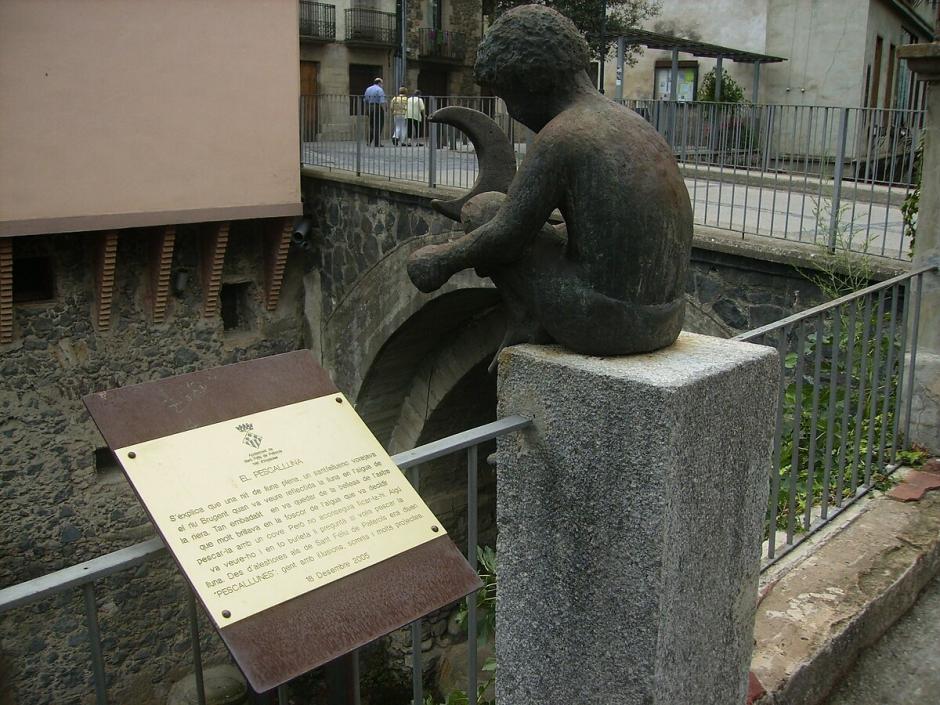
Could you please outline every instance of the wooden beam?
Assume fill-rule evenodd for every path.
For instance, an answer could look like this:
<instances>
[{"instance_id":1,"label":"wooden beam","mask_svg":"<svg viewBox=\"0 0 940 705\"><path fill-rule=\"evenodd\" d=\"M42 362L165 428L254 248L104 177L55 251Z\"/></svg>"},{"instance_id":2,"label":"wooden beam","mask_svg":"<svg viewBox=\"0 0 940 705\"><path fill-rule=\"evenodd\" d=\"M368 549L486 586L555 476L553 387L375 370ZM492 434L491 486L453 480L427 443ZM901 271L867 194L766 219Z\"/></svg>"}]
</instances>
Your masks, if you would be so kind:
<instances>
[{"instance_id":1,"label":"wooden beam","mask_svg":"<svg viewBox=\"0 0 940 705\"><path fill-rule=\"evenodd\" d=\"M96 327L101 331L107 331L110 327L113 291L114 287L118 238L118 231L111 231L97 235L95 259L96 295L93 316Z\"/></svg>"},{"instance_id":2,"label":"wooden beam","mask_svg":"<svg viewBox=\"0 0 940 705\"><path fill-rule=\"evenodd\" d=\"M13 265L12 238L0 238L0 344L12 343L13 331L13 308L12 304L13 296Z\"/></svg>"},{"instance_id":3,"label":"wooden beam","mask_svg":"<svg viewBox=\"0 0 940 705\"><path fill-rule=\"evenodd\" d=\"M270 220L266 225L263 245L264 249L265 274L265 302L267 310L272 311L277 308L283 280L283 276L293 229L293 220L288 218Z\"/></svg>"},{"instance_id":4,"label":"wooden beam","mask_svg":"<svg viewBox=\"0 0 940 705\"><path fill-rule=\"evenodd\" d=\"M222 272L229 233L230 222L225 221L208 224L202 238L202 279L204 298L204 317L211 318L218 314Z\"/></svg>"},{"instance_id":5,"label":"wooden beam","mask_svg":"<svg viewBox=\"0 0 940 705\"><path fill-rule=\"evenodd\" d=\"M168 297L176 229L176 225L168 225L159 229L153 238L153 243L151 253L151 308L153 323L160 323L164 322Z\"/></svg>"}]
</instances>

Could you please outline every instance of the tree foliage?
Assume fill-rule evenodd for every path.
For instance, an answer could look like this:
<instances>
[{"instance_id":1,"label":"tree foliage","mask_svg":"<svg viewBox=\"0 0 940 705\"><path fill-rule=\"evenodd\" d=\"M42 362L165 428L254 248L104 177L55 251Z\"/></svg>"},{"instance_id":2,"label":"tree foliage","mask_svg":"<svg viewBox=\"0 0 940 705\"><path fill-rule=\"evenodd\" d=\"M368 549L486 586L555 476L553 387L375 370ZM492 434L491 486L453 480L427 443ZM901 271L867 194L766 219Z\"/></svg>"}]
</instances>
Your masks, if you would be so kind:
<instances>
[{"instance_id":1,"label":"tree foliage","mask_svg":"<svg viewBox=\"0 0 940 705\"><path fill-rule=\"evenodd\" d=\"M606 0L607 11L606 24L603 20L604 0L495 0L493 7L496 16L513 7L528 4L537 4L552 8L569 18L584 34L591 48L593 60L609 56L615 46L617 36L621 35L629 29L638 27L646 20L658 15L661 9L661 0ZM625 63L633 64L639 51L637 47L627 47ZM602 35L606 38L602 48L600 39Z\"/></svg>"},{"instance_id":2,"label":"tree foliage","mask_svg":"<svg viewBox=\"0 0 940 705\"><path fill-rule=\"evenodd\" d=\"M726 103L738 103L747 102L744 97L744 92L740 85L731 77L726 70L722 69L722 79L721 102ZM705 75L699 88L697 99L704 102L715 102L715 68Z\"/></svg>"}]
</instances>

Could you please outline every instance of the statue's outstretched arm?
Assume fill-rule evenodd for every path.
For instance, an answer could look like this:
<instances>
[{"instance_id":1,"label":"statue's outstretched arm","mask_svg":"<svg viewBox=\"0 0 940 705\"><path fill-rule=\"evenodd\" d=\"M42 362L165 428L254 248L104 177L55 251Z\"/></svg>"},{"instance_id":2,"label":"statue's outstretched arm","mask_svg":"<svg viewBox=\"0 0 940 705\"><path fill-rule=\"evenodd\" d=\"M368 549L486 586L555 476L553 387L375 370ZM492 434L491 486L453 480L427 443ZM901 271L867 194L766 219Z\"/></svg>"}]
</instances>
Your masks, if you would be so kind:
<instances>
[{"instance_id":1,"label":"statue's outstretched arm","mask_svg":"<svg viewBox=\"0 0 940 705\"><path fill-rule=\"evenodd\" d=\"M540 230L561 200L564 189L563 147L550 138L541 136L533 142L532 150L521 166L501 206L492 219L463 236L449 243L422 248L412 255L408 267L409 276L419 289L426 292L433 291L441 286L454 274L468 268L488 269L494 265L508 264L519 259L523 251Z\"/></svg>"}]
</instances>

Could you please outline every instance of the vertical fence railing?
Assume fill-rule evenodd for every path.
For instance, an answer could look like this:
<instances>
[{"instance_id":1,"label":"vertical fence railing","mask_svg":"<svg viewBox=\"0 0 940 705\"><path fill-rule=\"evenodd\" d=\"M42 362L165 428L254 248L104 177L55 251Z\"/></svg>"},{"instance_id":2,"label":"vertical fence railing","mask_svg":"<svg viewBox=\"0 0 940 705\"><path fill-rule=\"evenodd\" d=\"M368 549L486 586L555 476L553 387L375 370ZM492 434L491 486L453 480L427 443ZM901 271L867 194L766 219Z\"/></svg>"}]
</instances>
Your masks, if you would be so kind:
<instances>
[{"instance_id":1,"label":"vertical fence railing","mask_svg":"<svg viewBox=\"0 0 940 705\"><path fill-rule=\"evenodd\" d=\"M897 468L897 453L904 449L909 428L912 371L916 362L916 346L923 275L935 267L923 267L736 337L740 340L774 346L779 352L783 380L777 409L767 524L765 530L767 565L789 551L806 536L827 523L859 497L888 482L887 477Z\"/></svg>"},{"instance_id":2,"label":"vertical fence railing","mask_svg":"<svg viewBox=\"0 0 940 705\"><path fill-rule=\"evenodd\" d=\"M910 246L900 209L916 181L916 152L924 122L924 111L808 106L683 102L671 107L667 101L629 100L623 103L641 115L669 141L688 185L696 223L740 233L816 244L832 252L842 250L907 260ZM301 152L303 164L437 186L470 188L479 172L474 152L466 136L452 126L429 123L425 117L439 107L462 105L490 114L508 136L520 161L533 138L532 132L513 119L500 99L482 96L421 96L425 118L407 121L407 137L393 141L395 126L389 107L394 96L390 93L378 117L361 107L362 96L304 96L301 100ZM373 149L376 119L383 149Z\"/></svg>"},{"instance_id":3,"label":"vertical fence railing","mask_svg":"<svg viewBox=\"0 0 940 705\"><path fill-rule=\"evenodd\" d=\"M0 590L0 614L13 610L73 589L79 589L83 594L91 670L97 705L108 704L106 669L99 624L95 583L104 578L130 569L164 554L165 546L158 537L35 579ZM420 490L420 476L424 465L439 458L465 452L467 469L467 559L476 570L477 563L478 521L478 450L480 445L529 426L530 420L517 416L511 416L445 438L396 455L392 459L408 476L415 488ZM203 705L206 701L197 603L188 586L187 593L191 650L198 702ZM476 693L478 664L476 649L478 633L476 593L467 597L468 680L467 693ZM418 620L410 626L412 646L412 678L413 702L417 705L424 703L422 651L422 622ZM351 658L350 688L346 703L360 704L358 651ZM288 688L285 684L272 693L279 705L288 705Z\"/></svg>"}]
</instances>

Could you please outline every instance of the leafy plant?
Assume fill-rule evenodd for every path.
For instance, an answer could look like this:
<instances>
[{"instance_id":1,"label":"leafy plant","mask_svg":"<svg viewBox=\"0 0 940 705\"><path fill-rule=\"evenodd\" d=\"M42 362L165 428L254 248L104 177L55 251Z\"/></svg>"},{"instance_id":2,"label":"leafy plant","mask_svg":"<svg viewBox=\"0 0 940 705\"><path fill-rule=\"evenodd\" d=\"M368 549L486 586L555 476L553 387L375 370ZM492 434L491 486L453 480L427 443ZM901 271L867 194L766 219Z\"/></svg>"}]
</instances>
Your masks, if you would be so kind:
<instances>
[{"instance_id":1,"label":"leafy plant","mask_svg":"<svg viewBox=\"0 0 940 705\"><path fill-rule=\"evenodd\" d=\"M914 154L913 175L913 187L906 197L901 207L904 230L904 234L910 238L910 250L909 254L913 257L917 229L922 180L922 169L924 149L923 135Z\"/></svg>"},{"instance_id":2,"label":"leafy plant","mask_svg":"<svg viewBox=\"0 0 940 705\"><path fill-rule=\"evenodd\" d=\"M888 489L894 482L883 469L899 454L896 436L899 390L903 362L900 341L903 312L899 288L886 290L880 302L876 295L845 303L820 318L803 323L801 347L799 327L790 330L784 366L784 392L781 427L778 494L776 498L777 529L807 530L806 517L812 518L812 506L836 504L852 496L859 485L867 482L877 489ZM828 299L835 299L868 286L874 273L868 255L851 252L848 248L858 229L842 208L835 219L836 251L820 254L817 272L803 274L817 285ZM816 206L817 221L828 230L832 221L830 210Z\"/></svg>"},{"instance_id":3,"label":"leafy plant","mask_svg":"<svg viewBox=\"0 0 940 705\"><path fill-rule=\"evenodd\" d=\"M477 592L477 623L478 627L477 640L480 645L487 643L495 638L495 628L497 585L496 552L492 547L477 547L478 571L484 586ZM456 619L457 623L462 629L466 630L469 613L465 601L459 608Z\"/></svg>"},{"instance_id":4,"label":"leafy plant","mask_svg":"<svg viewBox=\"0 0 940 705\"><path fill-rule=\"evenodd\" d=\"M644 21L658 15L661 10L661 0L605 0L564 0L494 0L493 4L496 16L515 6L527 4L536 4L549 7L568 17L585 35L591 48L593 59L605 58L610 54L615 38L630 29L641 26ZM625 63L631 65L635 62L640 50L636 46L627 48ZM599 39L603 34L605 38L602 47ZM602 21L605 6L607 10L606 18Z\"/></svg>"},{"instance_id":5,"label":"leafy plant","mask_svg":"<svg viewBox=\"0 0 940 705\"><path fill-rule=\"evenodd\" d=\"M477 644L482 645L495 639L495 631L497 584L497 557L494 548L477 546L478 570L483 585L477 593L477 607L478 625ZM442 703L437 703L432 696L425 697L424 705L495 705L495 701L486 696L495 681L497 664L495 658L488 658L481 670L492 674L485 682L478 684L476 699L472 704L467 693L458 689L448 694ZM469 611L466 603L462 603L457 615L457 624L467 630Z\"/></svg>"},{"instance_id":6,"label":"leafy plant","mask_svg":"<svg viewBox=\"0 0 940 705\"><path fill-rule=\"evenodd\" d=\"M725 69L722 69L721 78L721 103L748 103L745 98L743 89L728 73ZM707 102L716 102L716 75L717 67L711 71L702 78L697 97L698 101Z\"/></svg>"},{"instance_id":7,"label":"leafy plant","mask_svg":"<svg viewBox=\"0 0 940 705\"><path fill-rule=\"evenodd\" d=\"M931 456L930 452L923 446L915 443L908 449L898 451L896 455L897 461L902 464L911 467L921 467Z\"/></svg>"}]
</instances>

